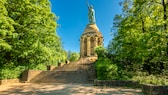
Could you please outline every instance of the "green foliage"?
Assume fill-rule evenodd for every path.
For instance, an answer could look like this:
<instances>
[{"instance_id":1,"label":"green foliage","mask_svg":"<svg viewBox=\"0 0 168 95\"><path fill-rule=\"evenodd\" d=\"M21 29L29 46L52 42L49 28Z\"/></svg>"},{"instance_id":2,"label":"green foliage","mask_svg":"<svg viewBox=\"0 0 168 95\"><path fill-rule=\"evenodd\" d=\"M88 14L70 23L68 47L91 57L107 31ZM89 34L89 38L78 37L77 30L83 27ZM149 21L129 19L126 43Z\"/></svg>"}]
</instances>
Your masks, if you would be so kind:
<instances>
[{"instance_id":1,"label":"green foliage","mask_svg":"<svg viewBox=\"0 0 168 95\"><path fill-rule=\"evenodd\" d=\"M124 71L119 68L116 64L112 64L112 62L109 58L105 57L99 57L97 61L96 62L96 71L97 79L100 80L122 80L129 79L130 77L127 72Z\"/></svg>"},{"instance_id":2,"label":"green foliage","mask_svg":"<svg viewBox=\"0 0 168 95\"><path fill-rule=\"evenodd\" d=\"M29 64L26 68L26 69L37 70L47 70L47 68L46 64Z\"/></svg>"},{"instance_id":3,"label":"green foliage","mask_svg":"<svg viewBox=\"0 0 168 95\"><path fill-rule=\"evenodd\" d=\"M3 52L1 57L0 58L1 60L2 58L1 65L1 66L7 63L13 62L16 65L21 65L37 64L53 65L51 64L56 65L58 62L58 60L62 60L63 62L66 58L66 54L64 52L60 38L57 35L55 31L57 26L56 21L56 16L51 12L50 3L48 0L43 0L39 1L33 0L11 0L3 0L1 3L2 10L1 14L3 14L3 18L0 18L0 36L3 37L0 41L0 51Z\"/></svg>"},{"instance_id":4,"label":"green foliage","mask_svg":"<svg viewBox=\"0 0 168 95\"><path fill-rule=\"evenodd\" d=\"M42 64L37 64L39 65L35 66L36 67L32 69L36 70L47 70L46 65Z\"/></svg>"},{"instance_id":5,"label":"green foliage","mask_svg":"<svg viewBox=\"0 0 168 95\"><path fill-rule=\"evenodd\" d=\"M109 79L110 78L109 75L109 71L112 69L108 67L111 65L111 61L107 58L103 59L105 58L99 58L96 62L96 71L97 79L102 80ZM115 71L117 68L114 68Z\"/></svg>"},{"instance_id":6,"label":"green foliage","mask_svg":"<svg viewBox=\"0 0 168 95\"><path fill-rule=\"evenodd\" d=\"M102 46L98 46L96 47L95 48L95 52L97 53L98 57L105 57L106 51L106 49Z\"/></svg>"},{"instance_id":7,"label":"green foliage","mask_svg":"<svg viewBox=\"0 0 168 95\"><path fill-rule=\"evenodd\" d=\"M1 14L0 21L0 67L4 67L3 70L6 70L3 72L7 72L10 66L24 66L28 67L25 69L39 69L38 64L49 65L57 65L59 61L63 62L67 59L66 57L66 53L63 49L62 47L62 43L60 38L57 34L56 32L57 24L56 22L57 18L51 11L50 3L49 0L1 0L0 3L0 16ZM3 76L2 73L1 76Z\"/></svg>"},{"instance_id":8,"label":"green foliage","mask_svg":"<svg viewBox=\"0 0 168 95\"><path fill-rule=\"evenodd\" d=\"M122 79L126 80L131 79L138 82L146 84L167 85L168 85L167 79L168 77L168 70L167 72L168 64L168 39L167 41L168 35L168 16L167 18L168 10L168 2L165 0L161 0L162 2L158 0L124 0L120 3L123 7L123 13L120 15L116 15L114 19L114 25L113 30L114 28L113 34L113 38L110 42L108 46L107 53L105 53L105 49L101 47L96 48L95 50L97 53L99 58L98 59L96 63L97 79L104 80L122 80ZM145 74L143 74L139 75L139 70L140 72L145 71Z\"/></svg>"},{"instance_id":9,"label":"green foliage","mask_svg":"<svg viewBox=\"0 0 168 95\"><path fill-rule=\"evenodd\" d=\"M72 62L78 61L80 56L79 53L75 52L73 52L69 51L67 57L68 55L68 60Z\"/></svg>"},{"instance_id":10,"label":"green foliage","mask_svg":"<svg viewBox=\"0 0 168 95\"><path fill-rule=\"evenodd\" d=\"M123 65L123 69L127 70L128 71L142 71L142 70L146 71L150 74L157 74L162 73L163 70L167 68L168 64L168 59L167 61L168 55L168 39L167 41L168 36L167 25L168 21L167 16L168 13L164 9L168 10L168 2L164 0L165 4L162 3L158 0L142 0L144 1L136 0L122 0L124 1L120 3L123 7L123 12L121 15L117 15L114 19L114 32L113 30L114 38L110 41L107 52L115 56L112 61L117 64Z\"/></svg>"},{"instance_id":11,"label":"green foliage","mask_svg":"<svg viewBox=\"0 0 168 95\"><path fill-rule=\"evenodd\" d=\"M25 69L25 67L23 66L20 66L16 67L4 68L0 69L0 79L13 79L20 78L21 74Z\"/></svg>"},{"instance_id":12,"label":"green foliage","mask_svg":"<svg viewBox=\"0 0 168 95\"><path fill-rule=\"evenodd\" d=\"M134 76L132 79L132 80L137 81L142 84L148 84L161 85L168 85L168 79L164 78L166 77L160 76L148 75L150 76Z\"/></svg>"}]
</instances>

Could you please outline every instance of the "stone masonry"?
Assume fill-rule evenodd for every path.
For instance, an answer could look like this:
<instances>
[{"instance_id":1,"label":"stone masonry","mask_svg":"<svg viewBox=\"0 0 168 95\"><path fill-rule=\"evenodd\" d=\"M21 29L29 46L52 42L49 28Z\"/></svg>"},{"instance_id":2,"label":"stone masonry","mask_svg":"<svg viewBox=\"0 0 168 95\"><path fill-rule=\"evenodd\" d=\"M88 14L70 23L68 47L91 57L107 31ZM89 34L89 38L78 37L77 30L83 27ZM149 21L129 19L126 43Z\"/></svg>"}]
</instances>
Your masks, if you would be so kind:
<instances>
[{"instance_id":1,"label":"stone masonry","mask_svg":"<svg viewBox=\"0 0 168 95\"><path fill-rule=\"evenodd\" d=\"M97 56L95 52L94 53L94 48L98 46L103 46L103 37L100 31L99 30L99 29L96 24L88 24L85 29L83 34L81 35L80 42L80 58L83 60L87 59L89 60L93 60L93 61L97 59Z\"/></svg>"}]
</instances>

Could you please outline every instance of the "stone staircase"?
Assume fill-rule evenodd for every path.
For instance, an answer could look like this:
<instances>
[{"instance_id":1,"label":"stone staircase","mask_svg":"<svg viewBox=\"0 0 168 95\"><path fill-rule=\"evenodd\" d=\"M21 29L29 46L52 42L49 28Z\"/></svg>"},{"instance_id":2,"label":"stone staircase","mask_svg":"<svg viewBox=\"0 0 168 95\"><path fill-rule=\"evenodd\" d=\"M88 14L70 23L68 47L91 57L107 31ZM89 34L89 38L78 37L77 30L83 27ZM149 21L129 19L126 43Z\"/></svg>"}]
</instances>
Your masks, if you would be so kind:
<instances>
[{"instance_id":1,"label":"stone staircase","mask_svg":"<svg viewBox=\"0 0 168 95\"><path fill-rule=\"evenodd\" d=\"M88 83L92 83L95 78L95 71L93 62L92 64L79 64L78 62L74 62L74 63L65 64L65 65L58 67L57 66L54 70L50 71L44 71L42 72L37 76L30 81L30 82L37 83L83 83L87 84Z\"/></svg>"}]
</instances>

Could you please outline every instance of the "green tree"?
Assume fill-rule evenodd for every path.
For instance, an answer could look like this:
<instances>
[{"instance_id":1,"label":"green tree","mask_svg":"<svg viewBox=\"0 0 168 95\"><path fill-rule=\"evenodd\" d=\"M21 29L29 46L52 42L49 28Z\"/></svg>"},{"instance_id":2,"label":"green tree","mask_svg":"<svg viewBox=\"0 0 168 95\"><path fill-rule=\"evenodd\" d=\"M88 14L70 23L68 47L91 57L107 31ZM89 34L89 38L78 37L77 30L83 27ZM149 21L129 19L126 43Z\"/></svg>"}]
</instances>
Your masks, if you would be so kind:
<instances>
[{"instance_id":1,"label":"green tree","mask_svg":"<svg viewBox=\"0 0 168 95\"><path fill-rule=\"evenodd\" d=\"M7 3L7 1L5 0L1 0L0 3L0 17L1 15L0 20L0 58L1 62L0 63L0 67L2 67L4 65L10 64L12 62L11 59L10 55L9 55L12 50L13 46L12 45L13 40L17 37L17 33L15 31L14 27L15 23L14 20L13 20L9 17L8 12L5 6Z\"/></svg>"},{"instance_id":2,"label":"green tree","mask_svg":"<svg viewBox=\"0 0 168 95\"><path fill-rule=\"evenodd\" d=\"M145 69L143 70L147 70L150 73L158 73L162 72L162 70L167 68L168 62L167 57L167 29L166 29L168 21L167 19L167 15L164 13L167 13L167 8L168 2L164 0L161 3L160 0L122 0L124 1L120 4L123 6L123 12L121 15L117 15L114 19L114 24L115 34L114 38L110 41L108 48L108 52L114 55L115 55L115 60L114 60L116 63L124 65L124 67L128 70L136 70L134 71Z\"/></svg>"},{"instance_id":3,"label":"green tree","mask_svg":"<svg viewBox=\"0 0 168 95\"><path fill-rule=\"evenodd\" d=\"M106 55L106 51L107 53L106 49L102 46L98 46L96 47L95 48L95 52L97 53L98 57L105 57Z\"/></svg>"},{"instance_id":4,"label":"green tree","mask_svg":"<svg viewBox=\"0 0 168 95\"><path fill-rule=\"evenodd\" d=\"M1 43L0 45L1 51L3 56L0 57L3 61L1 61L1 65L2 64L10 63L16 65L14 66L21 65L29 65L28 67L32 65L32 67L36 66L38 64L44 64L46 65L57 64L59 60L64 61L65 61L66 57L66 54L62 47L61 39L60 38L57 34L56 32L57 24L56 22L57 18L51 11L50 3L49 0L1 0L0 5L1 9L2 9L0 13L2 16L0 19L0 34L1 38L0 39Z\"/></svg>"},{"instance_id":5,"label":"green tree","mask_svg":"<svg viewBox=\"0 0 168 95\"><path fill-rule=\"evenodd\" d=\"M73 62L78 61L80 56L79 53L75 52L68 51L68 57L69 61Z\"/></svg>"}]
</instances>

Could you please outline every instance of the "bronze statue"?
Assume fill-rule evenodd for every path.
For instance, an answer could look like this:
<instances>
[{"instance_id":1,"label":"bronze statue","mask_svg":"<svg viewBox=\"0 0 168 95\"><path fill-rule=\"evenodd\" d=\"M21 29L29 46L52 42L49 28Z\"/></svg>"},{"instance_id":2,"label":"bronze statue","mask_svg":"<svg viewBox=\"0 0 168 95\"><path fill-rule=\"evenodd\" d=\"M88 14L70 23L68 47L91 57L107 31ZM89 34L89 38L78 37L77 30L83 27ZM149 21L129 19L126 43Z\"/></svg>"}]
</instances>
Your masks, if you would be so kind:
<instances>
[{"instance_id":1,"label":"bronze statue","mask_svg":"<svg viewBox=\"0 0 168 95\"><path fill-rule=\"evenodd\" d=\"M96 20L95 22L95 12L92 5L89 5L88 0L87 0L87 4L89 12L88 15L89 20L90 24L95 24Z\"/></svg>"}]
</instances>

